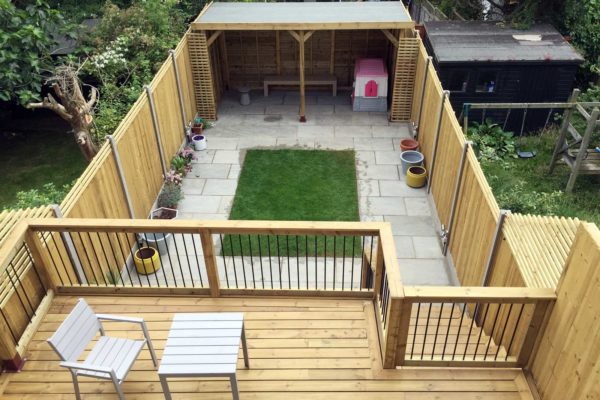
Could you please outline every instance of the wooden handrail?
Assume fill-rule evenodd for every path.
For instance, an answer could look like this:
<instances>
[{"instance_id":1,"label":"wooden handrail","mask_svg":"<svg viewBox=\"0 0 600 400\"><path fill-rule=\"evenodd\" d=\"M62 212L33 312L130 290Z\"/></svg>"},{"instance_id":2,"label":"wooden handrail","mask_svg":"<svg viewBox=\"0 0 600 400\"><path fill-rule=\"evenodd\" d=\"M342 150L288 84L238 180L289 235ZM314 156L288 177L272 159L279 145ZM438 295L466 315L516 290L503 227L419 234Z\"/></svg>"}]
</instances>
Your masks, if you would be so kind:
<instances>
[{"instance_id":1,"label":"wooden handrail","mask_svg":"<svg viewBox=\"0 0 600 400\"><path fill-rule=\"evenodd\" d=\"M28 229L28 224L26 220L22 220L22 221L15 225L11 232L5 239L0 249L0 275L4 273L7 267L17 253L19 249L21 244L25 239Z\"/></svg>"},{"instance_id":2,"label":"wooden handrail","mask_svg":"<svg viewBox=\"0 0 600 400\"><path fill-rule=\"evenodd\" d=\"M554 289L544 288L502 287L442 287L420 286L405 286L404 289L406 300L417 303L440 302L452 303L466 302L489 303L501 303L505 304L516 303L522 304L535 303L541 301L556 300L556 294Z\"/></svg>"},{"instance_id":3,"label":"wooden handrail","mask_svg":"<svg viewBox=\"0 0 600 400\"><path fill-rule=\"evenodd\" d=\"M208 221L186 220L110 219L83 219L67 218L65 219L29 219L24 222L32 229L38 231L54 231L107 232L133 233L140 232L158 232L195 233L202 229L207 230L214 234L278 234L282 235L309 234L315 234L335 236L356 235L376 235L390 223L380 222L340 222L336 221L322 222L288 221L248 221L242 220Z\"/></svg>"}]
</instances>

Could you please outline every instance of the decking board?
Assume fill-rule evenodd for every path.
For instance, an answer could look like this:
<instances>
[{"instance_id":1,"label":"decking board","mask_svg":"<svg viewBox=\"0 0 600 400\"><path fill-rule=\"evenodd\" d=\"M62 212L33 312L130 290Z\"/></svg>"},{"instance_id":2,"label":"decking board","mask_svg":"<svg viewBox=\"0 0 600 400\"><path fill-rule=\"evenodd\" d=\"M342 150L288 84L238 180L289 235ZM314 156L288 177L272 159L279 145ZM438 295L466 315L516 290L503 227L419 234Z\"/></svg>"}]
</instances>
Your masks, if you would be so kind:
<instances>
[{"instance_id":1,"label":"decking board","mask_svg":"<svg viewBox=\"0 0 600 400\"><path fill-rule=\"evenodd\" d=\"M319 400L391 398L405 400L438 399L488 399L492 400L531 399L530 395L519 386L523 376L519 369L406 368L394 370L382 370L372 302L361 300L340 300L273 298L236 299L124 297L94 296L85 298L96 312L136 315L146 319L160 359L174 312L223 311L236 311L245 313L251 369L245 369L241 357L238 362L238 380L242 399L268 400L285 398L291 400L311 398ZM57 296L33 339L26 355L28 360L22 373L10 375L2 399L72 399L74 395L69 372L58 367L58 358L45 342L75 304L77 296ZM156 371L152 367L148 351L144 349L134 365L123 386L127 399L163 399ZM229 382L218 378L192 379L173 380L171 387L175 399L231 399ZM81 388L85 399L117 399L111 383L82 377ZM142 337L131 324L106 323L107 334L124 337ZM433 337L428 335L425 342L430 343Z\"/></svg>"}]
</instances>

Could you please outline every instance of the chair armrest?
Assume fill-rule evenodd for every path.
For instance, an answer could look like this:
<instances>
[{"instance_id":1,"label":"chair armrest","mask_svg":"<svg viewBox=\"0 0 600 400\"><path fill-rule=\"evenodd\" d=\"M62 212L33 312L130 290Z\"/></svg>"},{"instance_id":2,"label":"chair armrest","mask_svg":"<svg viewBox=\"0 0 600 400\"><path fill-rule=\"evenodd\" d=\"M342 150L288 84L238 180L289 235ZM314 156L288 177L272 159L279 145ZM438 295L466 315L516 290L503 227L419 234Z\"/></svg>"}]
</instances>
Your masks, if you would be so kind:
<instances>
[{"instance_id":1,"label":"chair armrest","mask_svg":"<svg viewBox=\"0 0 600 400\"><path fill-rule=\"evenodd\" d=\"M111 375L116 374L112 368L102 366L86 364L82 363L74 362L60 362L60 366L70 369L82 370L96 372L106 373Z\"/></svg>"},{"instance_id":2,"label":"chair armrest","mask_svg":"<svg viewBox=\"0 0 600 400\"><path fill-rule=\"evenodd\" d=\"M97 318L100 320L104 320L118 322L126 322L142 324L145 321L141 318L135 317L120 316L107 314L96 314Z\"/></svg>"}]
</instances>

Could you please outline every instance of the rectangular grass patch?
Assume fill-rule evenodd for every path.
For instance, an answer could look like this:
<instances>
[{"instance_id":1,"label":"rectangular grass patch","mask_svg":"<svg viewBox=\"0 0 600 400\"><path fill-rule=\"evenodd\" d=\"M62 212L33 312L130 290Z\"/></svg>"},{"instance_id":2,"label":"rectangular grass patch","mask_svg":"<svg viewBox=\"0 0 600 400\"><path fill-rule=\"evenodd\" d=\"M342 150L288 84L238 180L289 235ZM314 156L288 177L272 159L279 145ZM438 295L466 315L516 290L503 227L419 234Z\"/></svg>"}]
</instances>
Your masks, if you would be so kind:
<instances>
[{"instance_id":1,"label":"rectangular grass patch","mask_svg":"<svg viewBox=\"0 0 600 400\"><path fill-rule=\"evenodd\" d=\"M230 220L330 221L359 221L359 214L354 151L297 150L284 149L280 150L248 150L244 161L230 215ZM223 237L223 255L253 255L257 256L280 255L351 255L359 249L361 238L339 237L334 241L333 237L326 238L322 236L299 237L258 235L227 235Z\"/></svg>"}]
</instances>

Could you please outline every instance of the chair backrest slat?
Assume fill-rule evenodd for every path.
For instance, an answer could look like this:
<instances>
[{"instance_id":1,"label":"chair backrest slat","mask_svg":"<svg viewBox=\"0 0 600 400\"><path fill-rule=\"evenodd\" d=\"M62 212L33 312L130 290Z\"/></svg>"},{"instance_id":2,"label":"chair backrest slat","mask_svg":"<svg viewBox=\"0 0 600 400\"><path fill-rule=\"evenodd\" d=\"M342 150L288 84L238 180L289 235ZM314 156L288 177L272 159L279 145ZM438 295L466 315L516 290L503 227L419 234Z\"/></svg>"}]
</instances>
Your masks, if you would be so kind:
<instances>
[{"instance_id":1,"label":"chair backrest slat","mask_svg":"<svg viewBox=\"0 0 600 400\"><path fill-rule=\"evenodd\" d=\"M88 344L95 336L100 328L100 323L94 312L83 299L79 299L78 303L59 327L52 337L48 339L48 342L59 355L63 361L77 361L79 357L83 352Z\"/></svg>"}]
</instances>

